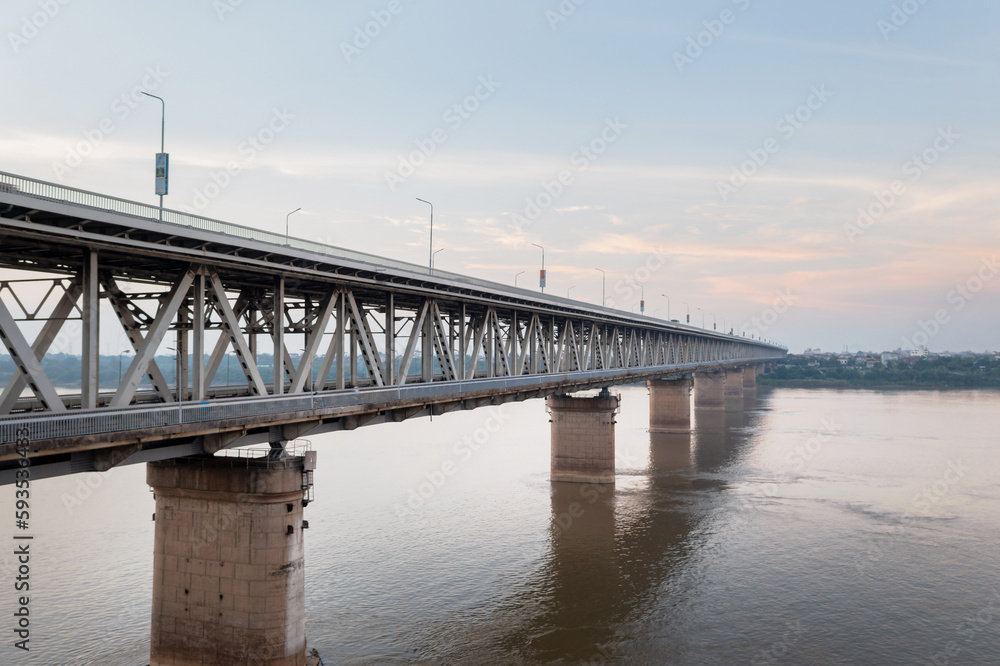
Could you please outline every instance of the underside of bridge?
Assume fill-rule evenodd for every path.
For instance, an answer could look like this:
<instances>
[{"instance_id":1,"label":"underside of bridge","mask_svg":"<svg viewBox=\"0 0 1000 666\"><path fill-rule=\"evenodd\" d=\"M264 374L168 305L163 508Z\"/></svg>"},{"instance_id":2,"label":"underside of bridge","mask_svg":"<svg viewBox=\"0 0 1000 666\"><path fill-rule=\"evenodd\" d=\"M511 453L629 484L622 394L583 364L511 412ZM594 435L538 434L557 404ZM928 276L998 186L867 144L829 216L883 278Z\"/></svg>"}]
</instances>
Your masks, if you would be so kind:
<instances>
[{"instance_id":1,"label":"underside of bridge","mask_svg":"<svg viewBox=\"0 0 1000 666\"><path fill-rule=\"evenodd\" d=\"M0 284L0 339L17 368L0 395L0 483L9 482L18 457L13 444L23 432L40 476L107 469L117 464L152 461L265 441L270 427L280 424L293 435L342 429L651 379L672 373L726 368L783 357L785 350L773 344L605 308L182 213L156 208L0 172L0 267L17 271ZM46 371L48 354L80 353L78 380L53 380ZM119 355L113 371L99 354L100 335L119 326L131 348Z\"/></svg>"},{"instance_id":2,"label":"underside of bridge","mask_svg":"<svg viewBox=\"0 0 1000 666\"><path fill-rule=\"evenodd\" d=\"M549 398L553 482L615 483L614 427L619 403L610 386L649 382L651 433L689 432L693 380L695 407L738 409L760 366L785 356L785 349L774 344L628 313L176 212L156 208L0 172L0 268L18 272L0 283L0 340L17 367L0 396L0 484L13 482L20 455L29 456L33 479L144 462L156 497L152 664L299 664L304 652L303 508L308 500L310 459L287 455L286 443L304 436L529 399ZM101 371L102 320L120 327L132 348L120 356L116 381ZM55 382L48 372L45 359L54 352L79 354L78 382ZM254 458L218 454L261 442L270 444L270 453Z\"/></svg>"}]
</instances>

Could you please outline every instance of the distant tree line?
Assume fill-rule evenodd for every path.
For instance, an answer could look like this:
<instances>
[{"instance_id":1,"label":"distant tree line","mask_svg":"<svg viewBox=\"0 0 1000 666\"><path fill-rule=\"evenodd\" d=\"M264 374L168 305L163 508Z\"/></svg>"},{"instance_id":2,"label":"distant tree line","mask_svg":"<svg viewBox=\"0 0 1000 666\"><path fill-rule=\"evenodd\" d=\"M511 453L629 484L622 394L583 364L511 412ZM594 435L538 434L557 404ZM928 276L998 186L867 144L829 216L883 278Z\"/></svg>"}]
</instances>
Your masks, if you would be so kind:
<instances>
[{"instance_id":1,"label":"distant tree line","mask_svg":"<svg viewBox=\"0 0 1000 666\"><path fill-rule=\"evenodd\" d=\"M771 372L758 378L760 384L795 386L838 386L868 388L896 386L905 387L950 388L1000 388L1000 360L988 355L976 357L952 356L889 361L885 366L880 361L870 368L863 365L855 365L853 358L845 366L835 358L791 357Z\"/></svg>"}]
</instances>

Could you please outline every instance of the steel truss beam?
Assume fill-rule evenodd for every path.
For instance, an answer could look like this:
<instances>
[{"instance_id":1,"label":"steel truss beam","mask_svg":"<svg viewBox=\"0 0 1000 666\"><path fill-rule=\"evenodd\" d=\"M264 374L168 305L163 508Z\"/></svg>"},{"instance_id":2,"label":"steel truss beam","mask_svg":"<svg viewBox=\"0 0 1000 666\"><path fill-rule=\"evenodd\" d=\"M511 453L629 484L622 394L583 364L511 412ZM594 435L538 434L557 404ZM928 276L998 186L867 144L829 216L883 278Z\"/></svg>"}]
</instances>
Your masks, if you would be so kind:
<instances>
[{"instance_id":1,"label":"steel truss beam","mask_svg":"<svg viewBox=\"0 0 1000 666\"><path fill-rule=\"evenodd\" d=\"M94 290L98 288L119 320L135 354L113 395L99 396L95 390L97 356L93 352L82 373L80 395L84 405L123 407L137 402L211 399L219 391L212 384L229 352L235 353L246 386L225 388L226 393L258 396L430 382L668 366L701 362L731 362L770 353L747 340L707 338L695 331L666 330L575 316L559 316L450 298L404 298L395 292L361 289L333 281L324 288L274 277L270 287L248 286L212 265L189 264L174 280L159 279L162 291L156 291L149 280L136 283L99 262L96 254L88 253L73 279L55 278L47 296L64 291L47 319L14 298L25 319L46 320L31 347L18 329L19 321L5 306L0 312L4 344L17 361L18 370L0 397L0 414L25 410L25 400L17 401L24 387L30 385L37 401L27 408L60 411L66 408L39 364L66 319L77 309L84 315L84 329L95 324ZM169 331L176 331L180 361L178 389L172 390L154 358ZM273 377L265 384L258 363L258 337L270 342L273 352ZM93 328L84 343L91 346L97 335ZM146 377L153 391L138 390ZM190 377L185 360L190 347ZM289 352L302 350L298 360ZM318 359L319 373L312 377Z\"/></svg>"}]
</instances>

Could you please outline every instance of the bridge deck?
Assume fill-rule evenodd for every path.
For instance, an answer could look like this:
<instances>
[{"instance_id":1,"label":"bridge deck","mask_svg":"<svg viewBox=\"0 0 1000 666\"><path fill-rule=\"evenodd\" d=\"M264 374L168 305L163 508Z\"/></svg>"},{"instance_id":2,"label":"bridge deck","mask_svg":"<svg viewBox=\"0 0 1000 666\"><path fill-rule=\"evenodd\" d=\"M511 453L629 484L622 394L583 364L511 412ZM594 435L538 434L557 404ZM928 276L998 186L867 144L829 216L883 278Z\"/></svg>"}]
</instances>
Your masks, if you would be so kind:
<instances>
[{"instance_id":1,"label":"bridge deck","mask_svg":"<svg viewBox=\"0 0 1000 666\"><path fill-rule=\"evenodd\" d=\"M0 172L0 267L34 273L30 281L7 280L0 283L0 337L19 369L0 395L0 467L14 465L16 433L27 431L33 456L49 456L52 463L86 465L84 453L96 468L146 456L248 442L276 425L334 429L618 383L698 369L759 362L783 357L786 350L777 344L657 319L177 212L155 207ZM131 360L112 395L100 393L100 316L111 308L132 346ZM62 336L62 347L82 349L81 385L73 398L56 391L41 362ZM247 396L218 400L210 388L223 360L236 356ZM178 378L170 382L155 358L171 342ZM65 323L80 320L80 339L73 339ZM28 304L40 287L48 290L40 303ZM270 351L275 352L270 368L258 362Z\"/></svg>"}]
</instances>

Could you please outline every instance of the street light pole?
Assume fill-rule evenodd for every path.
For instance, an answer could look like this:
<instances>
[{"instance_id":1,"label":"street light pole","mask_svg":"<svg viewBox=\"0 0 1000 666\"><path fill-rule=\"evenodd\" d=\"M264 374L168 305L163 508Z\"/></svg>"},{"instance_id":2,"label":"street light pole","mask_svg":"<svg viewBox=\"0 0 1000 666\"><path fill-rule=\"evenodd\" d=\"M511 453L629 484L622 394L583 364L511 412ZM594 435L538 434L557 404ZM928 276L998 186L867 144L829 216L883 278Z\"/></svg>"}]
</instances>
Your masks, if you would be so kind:
<instances>
[{"instance_id":1,"label":"street light pole","mask_svg":"<svg viewBox=\"0 0 1000 666\"><path fill-rule=\"evenodd\" d=\"M433 215L434 207L432 203L420 198L415 198L419 201L428 204L430 207L430 226L429 249L429 269L433 270Z\"/></svg>"},{"instance_id":2,"label":"street light pole","mask_svg":"<svg viewBox=\"0 0 1000 666\"><path fill-rule=\"evenodd\" d=\"M602 307L606 306L606 275L605 271L599 268L594 269L602 273Z\"/></svg>"},{"instance_id":3,"label":"street light pole","mask_svg":"<svg viewBox=\"0 0 1000 666\"><path fill-rule=\"evenodd\" d=\"M437 250L432 253L431 260L431 266L430 266L432 273L434 269L434 257L439 253L445 249L446 248L442 248L438 250Z\"/></svg>"},{"instance_id":4,"label":"street light pole","mask_svg":"<svg viewBox=\"0 0 1000 666\"><path fill-rule=\"evenodd\" d=\"M570 298L570 293L573 288L577 285L573 285L573 286L568 287L567 292L567 298Z\"/></svg>"},{"instance_id":5,"label":"street light pole","mask_svg":"<svg viewBox=\"0 0 1000 666\"><path fill-rule=\"evenodd\" d=\"M300 211L301 207L294 210L286 215L286 246L289 241L289 221L290 215Z\"/></svg>"},{"instance_id":6,"label":"street light pole","mask_svg":"<svg viewBox=\"0 0 1000 666\"><path fill-rule=\"evenodd\" d=\"M535 243L531 243L532 246L538 247L541 251L541 255L542 259L541 263L540 280L540 285L541 293L544 293L545 286L546 282L545 265L545 248L540 245Z\"/></svg>"},{"instance_id":7,"label":"street light pole","mask_svg":"<svg viewBox=\"0 0 1000 666\"><path fill-rule=\"evenodd\" d=\"M644 314L645 303L644 294L644 285L640 285L641 293L640 310L640 314Z\"/></svg>"},{"instance_id":8,"label":"street light pole","mask_svg":"<svg viewBox=\"0 0 1000 666\"><path fill-rule=\"evenodd\" d=\"M521 271L517 273L516 273L514 277L514 286L517 287L517 278L522 274L526 272L527 271Z\"/></svg>"},{"instance_id":9,"label":"street light pole","mask_svg":"<svg viewBox=\"0 0 1000 666\"><path fill-rule=\"evenodd\" d=\"M667 319L669 322L670 318L670 301L669 297L665 294L661 294L661 296L667 299Z\"/></svg>"},{"instance_id":10,"label":"street light pole","mask_svg":"<svg viewBox=\"0 0 1000 666\"><path fill-rule=\"evenodd\" d=\"M686 302L682 301L682 302L686 307L686 321L685 323L689 324L690 322L690 315L689 304Z\"/></svg>"},{"instance_id":11,"label":"street light pole","mask_svg":"<svg viewBox=\"0 0 1000 666\"><path fill-rule=\"evenodd\" d=\"M165 102L161 97L142 91L141 91L143 95L153 98L158 99L161 103L161 154L165 154ZM163 215L163 197L166 192L165 190L164 193L159 194L159 219L162 223Z\"/></svg>"},{"instance_id":12,"label":"street light pole","mask_svg":"<svg viewBox=\"0 0 1000 666\"><path fill-rule=\"evenodd\" d=\"M705 318L704 312L702 308L698 307L697 310L702 312L702 327L704 330L705 326Z\"/></svg>"}]
</instances>

